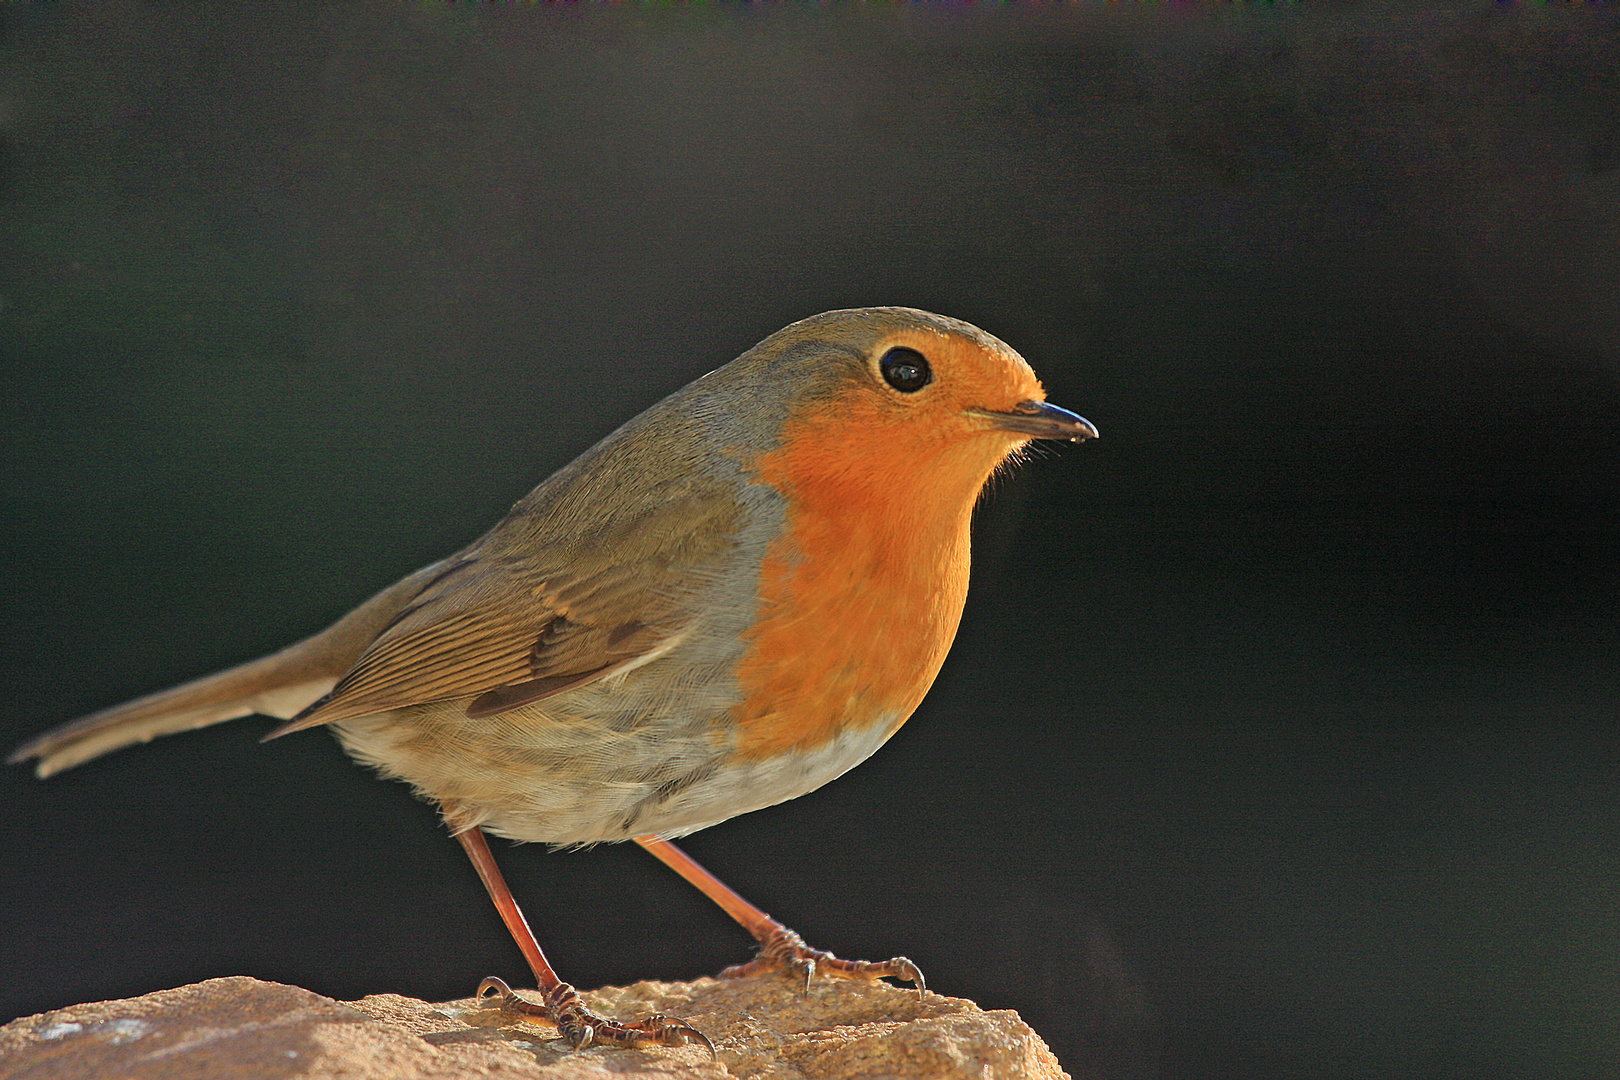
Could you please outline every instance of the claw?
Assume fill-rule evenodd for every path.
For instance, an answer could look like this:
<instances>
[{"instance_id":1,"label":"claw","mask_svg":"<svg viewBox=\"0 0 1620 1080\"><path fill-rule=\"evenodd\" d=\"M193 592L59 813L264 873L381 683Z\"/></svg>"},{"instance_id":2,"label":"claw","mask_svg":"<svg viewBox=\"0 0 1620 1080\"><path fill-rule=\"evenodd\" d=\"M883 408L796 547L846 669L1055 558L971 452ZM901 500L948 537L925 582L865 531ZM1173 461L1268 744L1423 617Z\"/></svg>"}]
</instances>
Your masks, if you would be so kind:
<instances>
[{"instance_id":1,"label":"claw","mask_svg":"<svg viewBox=\"0 0 1620 1080\"><path fill-rule=\"evenodd\" d=\"M889 965L896 965L900 970L895 974L895 978L913 983L920 1001L927 996L926 984L923 974L915 963L904 957L896 957L889 961Z\"/></svg>"},{"instance_id":2,"label":"claw","mask_svg":"<svg viewBox=\"0 0 1620 1080\"><path fill-rule=\"evenodd\" d=\"M490 996L492 992L501 996L505 1005L506 1001L516 997L508 984L498 977L486 977L479 984L475 996L478 1000L482 1000Z\"/></svg>"},{"instance_id":3,"label":"claw","mask_svg":"<svg viewBox=\"0 0 1620 1080\"><path fill-rule=\"evenodd\" d=\"M846 978L870 981L886 978L892 978L913 983L920 999L926 996L925 981L917 965L903 956L880 962L843 960L828 952L809 947L797 933L785 927L779 926L763 939L758 955L753 961L723 969L720 977L742 977L768 970L783 970L796 975L802 972L804 977L804 992L808 993L811 981L818 972L834 978Z\"/></svg>"},{"instance_id":4,"label":"claw","mask_svg":"<svg viewBox=\"0 0 1620 1080\"><path fill-rule=\"evenodd\" d=\"M719 1059L714 1044L705 1034L685 1020L655 1014L635 1023L624 1024L601 1018L587 1009L572 986L561 982L545 993L545 1004L538 1004L524 999L498 977L487 977L480 982L475 997L482 1000L499 995L501 1011L506 1015L525 1020L541 1020L556 1026L564 1041L576 1052L595 1045L638 1049L650 1046L679 1046L699 1043L707 1049L712 1060Z\"/></svg>"},{"instance_id":5,"label":"claw","mask_svg":"<svg viewBox=\"0 0 1620 1080\"><path fill-rule=\"evenodd\" d=\"M629 1027L639 1030L645 1029L652 1035L658 1045L685 1045L698 1042L707 1049L712 1060L718 1060L717 1052L711 1040L700 1030L685 1020L654 1014Z\"/></svg>"}]
</instances>

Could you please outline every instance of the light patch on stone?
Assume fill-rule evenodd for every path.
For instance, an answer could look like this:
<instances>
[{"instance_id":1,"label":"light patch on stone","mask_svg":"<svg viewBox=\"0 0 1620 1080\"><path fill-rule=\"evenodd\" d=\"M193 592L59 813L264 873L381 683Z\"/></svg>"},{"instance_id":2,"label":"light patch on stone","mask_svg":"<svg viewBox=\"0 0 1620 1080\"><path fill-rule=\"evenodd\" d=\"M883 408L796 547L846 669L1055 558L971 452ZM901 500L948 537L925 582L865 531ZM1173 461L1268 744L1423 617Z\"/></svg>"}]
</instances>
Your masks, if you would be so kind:
<instances>
[{"instance_id":1,"label":"light patch on stone","mask_svg":"<svg viewBox=\"0 0 1620 1080\"><path fill-rule=\"evenodd\" d=\"M145 1021L134 1018L126 1018L107 1022L102 1026L111 1032L111 1042L117 1045L134 1041L148 1034L152 1031L151 1025Z\"/></svg>"}]
</instances>

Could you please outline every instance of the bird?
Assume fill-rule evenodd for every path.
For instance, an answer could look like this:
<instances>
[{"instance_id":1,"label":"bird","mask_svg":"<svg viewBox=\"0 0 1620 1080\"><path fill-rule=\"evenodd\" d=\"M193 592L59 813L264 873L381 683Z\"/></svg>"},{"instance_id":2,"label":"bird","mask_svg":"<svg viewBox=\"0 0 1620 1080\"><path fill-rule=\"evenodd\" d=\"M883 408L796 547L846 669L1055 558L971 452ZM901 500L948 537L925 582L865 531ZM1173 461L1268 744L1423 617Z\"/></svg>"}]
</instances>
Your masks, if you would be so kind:
<instances>
[{"instance_id":1,"label":"bird","mask_svg":"<svg viewBox=\"0 0 1620 1080\"><path fill-rule=\"evenodd\" d=\"M934 681L957 631L968 587L972 512L991 477L1020 458L1032 440L1082 441L1098 435L1088 420L1051 404L1030 365L1003 341L964 321L903 306L828 311L793 323L633 417L535 488L481 538L374 595L327 629L254 661L85 716L20 746L9 761L35 760L40 779L130 744L255 713L284 720L266 740L325 725L353 758L429 800L466 851L537 981L538 1004L491 976L477 990L509 1013L553 1024L572 1048L714 1045L687 1020L657 1015L631 1021L597 1016L554 971L500 873L485 834L564 847L632 840L705 893L757 939L757 956L723 975L784 971L798 978L899 979L926 993L922 972L909 959L847 960L818 949L731 890L670 841L736 816L807 794L868 758L911 716Z\"/></svg>"}]
</instances>

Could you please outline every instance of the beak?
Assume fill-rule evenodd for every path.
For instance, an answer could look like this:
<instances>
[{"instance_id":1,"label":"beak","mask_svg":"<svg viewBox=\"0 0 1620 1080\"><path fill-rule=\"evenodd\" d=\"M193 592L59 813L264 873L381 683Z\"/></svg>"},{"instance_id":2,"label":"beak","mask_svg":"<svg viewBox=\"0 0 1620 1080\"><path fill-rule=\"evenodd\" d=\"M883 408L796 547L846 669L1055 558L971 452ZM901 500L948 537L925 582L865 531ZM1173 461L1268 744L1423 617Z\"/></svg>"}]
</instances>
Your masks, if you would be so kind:
<instances>
[{"instance_id":1,"label":"beak","mask_svg":"<svg viewBox=\"0 0 1620 1080\"><path fill-rule=\"evenodd\" d=\"M1050 439L1078 442L1088 438L1097 438L1099 434L1096 428L1087 420L1062 408L1040 401L1029 400L1020 403L1008 412L978 409L970 410L973 414L989 421L994 427L1040 439Z\"/></svg>"}]
</instances>

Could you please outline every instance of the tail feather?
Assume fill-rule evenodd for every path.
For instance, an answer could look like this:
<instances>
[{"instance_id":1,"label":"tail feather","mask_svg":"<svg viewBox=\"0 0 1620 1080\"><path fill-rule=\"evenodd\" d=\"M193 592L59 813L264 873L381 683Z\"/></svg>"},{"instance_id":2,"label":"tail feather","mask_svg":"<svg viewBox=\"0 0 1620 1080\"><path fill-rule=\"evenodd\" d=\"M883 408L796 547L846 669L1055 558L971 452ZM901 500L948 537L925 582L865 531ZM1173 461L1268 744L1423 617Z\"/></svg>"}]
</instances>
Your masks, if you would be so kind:
<instances>
[{"instance_id":1,"label":"tail feather","mask_svg":"<svg viewBox=\"0 0 1620 1080\"><path fill-rule=\"evenodd\" d=\"M91 714L44 734L19 747L7 760L11 764L37 757L36 774L42 779L124 746L249 715L263 714L288 720L328 692L394 616L414 598L439 569L439 563L420 570L371 598L326 630L262 658Z\"/></svg>"},{"instance_id":2,"label":"tail feather","mask_svg":"<svg viewBox=\"0 0 1620 1080\"><path fill-rule=\"evenodd\" d=\"M337 676L320 677L296 668L290 671L278 670L283 657L278 653L80 718L22 745L7 760L13 763L37 757L36 775L42 779L123 746L258 713L287 719L333 687Z\"/></svg>"}]
</instances>

